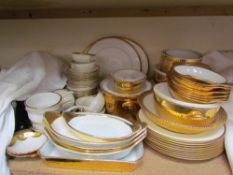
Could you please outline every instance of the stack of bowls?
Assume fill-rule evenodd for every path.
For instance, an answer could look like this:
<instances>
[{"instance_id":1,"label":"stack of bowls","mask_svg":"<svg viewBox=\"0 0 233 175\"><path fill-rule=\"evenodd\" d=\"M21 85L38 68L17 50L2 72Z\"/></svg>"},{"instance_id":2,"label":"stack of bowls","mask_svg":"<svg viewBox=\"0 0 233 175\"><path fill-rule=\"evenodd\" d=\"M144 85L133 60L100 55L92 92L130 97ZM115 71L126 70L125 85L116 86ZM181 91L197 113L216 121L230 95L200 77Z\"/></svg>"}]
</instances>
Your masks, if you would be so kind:
<instances>
[{"instance_id":1,"label":"stack of bowls","mask_svg":"<svg viewBox=\"0 0 233 175\"><path fill-rule=\"evenodd\" d=\"M42 120L43 122L43 116L46 111L53 111L60 112L61 110L61 102L62 98L59 94L50 92L45 92L43 93L38 93L31 96L25 101L25 105L28 116L32 124L33 129L36 130L43 131Z\"/></svg>"},{"instance_id":2,"label":"stack of bowls","mask_svg":"<svg viewBox=\"0 0 233 175\"><path fill-rule=\"evenodd\" d=\"M78 156L81 156L86 159L93 160L108 159L113 160L120 159L128 155L137 145L142 144L143 139L146 137L146 127L143 125L137 124L116 116L104 114L92 113L63 113L63 115L53 112L47 112L44 116L44 130L50 141L57 147L68 153L73 153Z\"/></svg>"},{"instance_id":3,"label":"stack of bowls","mask_svg":"<svg viewBox=\"0 0 233 175\"><path fill-rule=\"evenodd\" d=\"M145 74L139 71L131 69L122 69L111 73L110 78L108 79L103 80L100 85L104 95L106 109L108 113L124 117L130 119L135 119L135 115L138 111L139 107L137 102L137 98L144 92L151 90L152 86L150 82L146 80L146 78Z\"/></svg>"},{"instance_id":4,"label":"stack of bowls","mask_svg":"<svg viewBox=\"0 0 233 175\"><path fill-rule=\"evenodd\" d=\"M201 59L202 55L199 53L195 51L186 49L165 49L167 50L163 50L161 54L161 58L160 63L155 66L154 71L154 79L157 83L161 82L165 82L167 79L167 73L171 70L174 65L181 64L197 64L202 66L204 64L201 64Z\"/></svg>"},{"instance_id":5,"label":"stack of bowls","mask_svg":"<svg viewBox=\"0 0 233 175\"><path fill-rule=\"evenodd\" d=\"M96 64L96 60L94 59L94 55L75 52L72 55L72 61L70 65L70 67L67 72L68 81L67 84L67 89L73 91L76 98L83 96L92 95L96 93L99 80L99 68Z\"/></svg>"},{"instance_id":6,"label":"stack of bowls","mask_svg":"<svg viewBox=\"0 0 233 175\"><path fill-rule=\"evenodd\" d=\"M173 70L169 73L168 80L168 82L170 89L171 94L178 99L189 102L208 104L213 103L219 103L227 101L229 97L232 85L227 84L226 79L222 76L219 74L215 72L201 67L194 66L178 65L180 66L175 66Z\"/></svg>"}]
</instances>

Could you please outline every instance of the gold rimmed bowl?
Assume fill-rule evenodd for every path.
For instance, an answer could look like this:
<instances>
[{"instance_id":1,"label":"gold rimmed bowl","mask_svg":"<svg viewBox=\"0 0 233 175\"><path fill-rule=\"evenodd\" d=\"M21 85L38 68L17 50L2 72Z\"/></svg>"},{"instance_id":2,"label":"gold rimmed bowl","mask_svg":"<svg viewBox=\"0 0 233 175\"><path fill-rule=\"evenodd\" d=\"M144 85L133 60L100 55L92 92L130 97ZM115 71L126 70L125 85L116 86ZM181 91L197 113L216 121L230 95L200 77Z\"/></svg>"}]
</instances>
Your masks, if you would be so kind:
<instances>
[{"instance_id":1,"label":"gold rimmed bowl","mask_svg":"<svg viewBox=\"0 0 233 175\"><path fill-rule=\"evenodd\" d=\"M176 48L178 49L167 49L162 51L161 58L161 69L159 69L163 72L168 73L174 65L179 64L193 64L200 63L201 61L202 54L201 54L198 52L192 50L184 49L180 49Z\"/></svg>"},{"instance_id":2,"label":"gold rimmed bowl","mask_svg":"<svg viewBox=\"0 0 233 175\"><path fill-rule=\"evenodd\" d=\"M169 91L169 88L167 83L159 83L153 87L153 91L155 96L155 98L160 105L166 110L173 114L177 115L178 118L179 116L192 118L192 117L197 119L199 117L204 119L205 118L213 118L220 108L220 104L206 104L190 103L178 100L172 96L171 95Z\"/></svg>"},{"instance_id":3,"label":"gold rimmed bowl","mask_svg":"<svg viewBox=\"0 0 233 175\"><path fill-rule=\"evenodd\" d=\"M213 122L210 124L205 126L205 123L200 121L201 122L197 123L197 121L203 119L200 116L198 120L192 116L196 116L196 114L193 115L191 111L191 117L186 114L188 113L184 113L185 115L179 112L180 113L172 113L173 116L168 116L163 113L159 114L159 112L156 107L156 103L153 92L149 92L140 96L139 100L138 101L140 106L142 110L146 115L147 118L152 122L168 130L180 133L190 134L194 134L209 131L224 125L226 121L226 113L223 109L219 110L218 111L219 106L215 106L218 108L205 108L205 112L211 109L217 110L217 112L213 117L215 118ZM186 120L190 119L190 121L189 125L184 122L188 122L183 120L184 115ZM197 111L199 115L199 112L200 108L199 107ZM200 123L203 125L198 125L196 124L201 124ZM191 110L191 105L190 108Z\"/></svg>"}]
</instances>

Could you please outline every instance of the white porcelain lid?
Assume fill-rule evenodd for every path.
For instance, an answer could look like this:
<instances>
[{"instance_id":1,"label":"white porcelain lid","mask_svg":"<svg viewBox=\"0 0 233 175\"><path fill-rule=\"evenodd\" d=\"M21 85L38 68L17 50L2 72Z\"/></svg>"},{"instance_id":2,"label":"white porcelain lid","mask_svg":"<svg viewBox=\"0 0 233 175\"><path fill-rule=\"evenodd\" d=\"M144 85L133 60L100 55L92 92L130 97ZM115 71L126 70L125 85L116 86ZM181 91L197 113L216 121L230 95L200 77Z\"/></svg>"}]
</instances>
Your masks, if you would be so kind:
<instances>
[{"instance_id":1,"label":"white porcelain lid","mask_svg":"<svg viewBox=\"0 0 233 175\"><path fill-rule=\"evenodd\" d=\"M145 74L139 71L131 69L120 69L122 70L118 70L111 73L111 76L114 80L119 81L124 81L128 82L137 83L137 82L139 83L145 80L146 78Z\"/></svg>"}]
</instances>

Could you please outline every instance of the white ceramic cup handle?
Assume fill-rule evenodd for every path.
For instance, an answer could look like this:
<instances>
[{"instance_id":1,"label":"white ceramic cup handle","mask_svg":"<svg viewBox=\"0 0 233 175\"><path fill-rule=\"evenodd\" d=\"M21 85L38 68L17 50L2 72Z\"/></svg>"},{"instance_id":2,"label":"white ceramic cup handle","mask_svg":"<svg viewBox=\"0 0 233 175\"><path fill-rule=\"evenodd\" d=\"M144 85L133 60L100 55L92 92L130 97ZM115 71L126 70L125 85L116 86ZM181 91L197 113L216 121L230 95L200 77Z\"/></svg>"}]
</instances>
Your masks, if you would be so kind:
<instances>
[{"instance_id":1,"label":"white ceramic cup handle","mask_svg":"<svg viewBox=\"0 0 233 175\"><path fill-rule=\"evenodd\" d=\"M84 108L77 106L72 106L67 109L63 111L63 113L68 112L77 111L75 110L80 110L80 112L84 112L85 111Z\"/></svg>"}]
</instances>

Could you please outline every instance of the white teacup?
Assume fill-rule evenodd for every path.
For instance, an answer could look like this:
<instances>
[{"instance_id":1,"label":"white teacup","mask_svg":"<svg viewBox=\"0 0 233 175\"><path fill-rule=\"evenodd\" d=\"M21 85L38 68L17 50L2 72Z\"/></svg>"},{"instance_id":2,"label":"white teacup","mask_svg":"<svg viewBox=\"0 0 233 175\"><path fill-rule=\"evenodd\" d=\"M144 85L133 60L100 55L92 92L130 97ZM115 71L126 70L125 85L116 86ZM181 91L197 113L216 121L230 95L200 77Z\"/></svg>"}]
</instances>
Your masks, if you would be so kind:
<instances>
[{"instance_id":1,"label":"white teacup","mask_svg":"<svg viewBox=\"0 0 233 175\"><path fill-rule=\"evenodd\" d=\"M29 118L36 130L41 130L42 128L42 126L43 116L46 111L53 111L60 112L61 110L61 101L62 99L60 95L56 93L49 92L45 92L43 93L38 93L33 95L26 100L25 104L27 113Z\"/></svg>"},{"instance_id":2,"label":"white teacup","mask_svg":"<svg viewBox=\"0 0 233 175\"><path fill-rule=\"evenodd\" d=\"M83 63L87 63L93 60L95 58L92 58L96 55L86 53L74 52L72 54L72 59L74 62Z\"/></svg>"}]
</instances>

